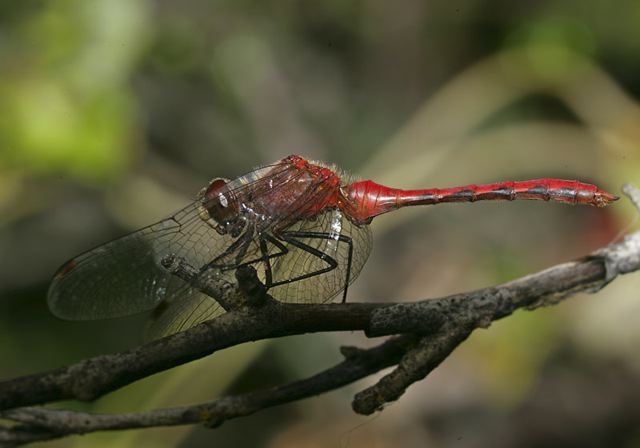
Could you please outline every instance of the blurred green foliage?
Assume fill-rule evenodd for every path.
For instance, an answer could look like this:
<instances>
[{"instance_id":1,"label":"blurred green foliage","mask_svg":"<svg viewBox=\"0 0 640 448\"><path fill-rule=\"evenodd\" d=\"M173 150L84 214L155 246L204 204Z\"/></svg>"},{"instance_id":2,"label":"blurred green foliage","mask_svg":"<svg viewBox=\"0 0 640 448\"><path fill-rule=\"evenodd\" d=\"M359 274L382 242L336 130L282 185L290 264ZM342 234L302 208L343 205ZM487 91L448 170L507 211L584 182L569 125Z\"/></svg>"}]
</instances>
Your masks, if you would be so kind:
<instances>
[{"instance_id":1,"label":"blurred green foliage","mask_svg":"<svg viewBox=\"0 0 640 448\"><path fill-rule=\"evenodd\" d=\"M131 142L138 138L136 120L137 108L129 84L129 76L148 37L148 12L144 2L85 0L63 0L51 2L25 2L31 5L16 6L13 14L9 11L2 15L3 29L0 47L0 152L3 164L39 173L63 173L82 180L100 180L116 175L129 166L134 156Z\"/></svg>"}]
</instances>

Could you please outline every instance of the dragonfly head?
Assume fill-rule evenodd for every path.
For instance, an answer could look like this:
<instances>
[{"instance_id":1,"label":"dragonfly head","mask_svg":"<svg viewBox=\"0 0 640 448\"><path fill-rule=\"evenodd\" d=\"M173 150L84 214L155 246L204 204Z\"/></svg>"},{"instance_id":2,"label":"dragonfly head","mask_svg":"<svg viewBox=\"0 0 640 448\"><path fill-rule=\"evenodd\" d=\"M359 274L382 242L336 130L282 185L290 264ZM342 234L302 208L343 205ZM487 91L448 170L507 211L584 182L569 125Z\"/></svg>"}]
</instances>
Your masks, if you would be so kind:
<instances>
[{"instance_id":1,"label":"dragonfly head","mask_svg":"<svg viewBox=\"0 0 640 448\"><path fill-rule=\"evenodd\" d=\"M229 180L222 178L216 178L211 181L209 185L200 192L198 198L201 203L199 209L200 217L212 227L220 234L229 234L234 237L239 236L246 224L246 220L239 212L238 202L233 194L227 187Z\"/></svg>"}]
</instances>

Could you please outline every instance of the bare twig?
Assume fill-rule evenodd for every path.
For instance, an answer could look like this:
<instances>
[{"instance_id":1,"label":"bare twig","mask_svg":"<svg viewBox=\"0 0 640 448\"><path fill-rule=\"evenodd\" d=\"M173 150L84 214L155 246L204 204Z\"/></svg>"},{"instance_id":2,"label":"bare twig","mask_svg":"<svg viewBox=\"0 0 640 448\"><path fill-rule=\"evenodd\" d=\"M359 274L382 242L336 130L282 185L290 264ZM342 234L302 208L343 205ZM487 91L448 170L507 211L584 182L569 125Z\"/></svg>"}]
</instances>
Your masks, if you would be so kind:
<instances>
[{"instance_id":1,"label":"bare twig","mask_svg":"<svg viewBox=\"0 0 640 448\"><path fill-rule=\"evenodd\" d=\"M403 333L434 334L445 321L485 328L494 320L510 314L519 307L531 307L557 300L561 296L593 287L606 281L605 258L593 257L588 259L560 265L495 288L487 288L465 294L407 304L382 304L360 303L317 305L268 303L261 307L235 310L183 332L119 353L94 357L64 368L10 380L0 383L0 410L67 399L91 400L146 376L202 357L221 349L249 341L311 332L363 330L371 337ZM610 254L618 253L615 249L611 249Z\"/></svg>"},{"instance_id":2,"label":"bare twig","mask_svg":"<svg viewBox=\"0 0 640 448\"><path fill-rule=\"evenodd\" d=\"M250 414L264 408L296 400L334 389L397 363L397 368L373 386L356 395L353 406L357 413L369 414L401 396L409 385L423 378L441 362L476 328L487 328L493 321L509 315L519 308L531 309L555 303L579 291L595 292L619 275L640 270L640 232L635 232L619 243L612 244L581 260L562 264L499 286L410 304L349 304L315 305L285 304L272 300L250 271L238 273L240 286L213 284L205 278L199 288L213 292L228 294L230 312L183 332L119 353L95 357L61 369L0 382L0 409L8 409L0 415L18 424L0 428L0 444L11 445L93 431L193 423L198 422L213 426L231 418ZM22 407L65 399L91 400L146 376L246 341L311 332L361 330L370 336L406 334L392 339L375 348L366 350L351 348L342 350L347 359L336 366L304 380L265 390L224 398L194 406L118 415L102 415L28 407ZM183 267L175 268L188 278L192 273Z\"/></svg>"},{"instance_id":3,"label":"bare twig","mask_svg":"<svg viewBox=\"0 0 640 448\"><path fill-rule=\"evenodd\" d=\"M335 389L367 376L397 363L405 352L416 343L417 337L412 335L403 335L388 340L376 347L365 350L345 348L346 359L338 365L305 379L280 386L236 396L225 397L199 405L162 409L146 412L112 415L56 410L39 407L25 407L2 412L0 415L4 418L19 422L22 426L0 432L0 447L2 442L17 441L21 443L58 438L66 435L87 433L104 430L113 430L202 423L210 427L218 426L227 420L252 414L260 410L277 405L287 403ZM24 428L38 428L38 432L31 433Z\"/></svg>"},{"instance_id":4,"label":"bare twig","mask_svg":"<svg viewBox=\"0 0 640 448\"><path fill-rule=\"evenodd\" d=\"M446 331L440 331L435 336L424 337L413 347L407 350L396 368L374 385L356 394L352 403L353 410L360 414L368 415L382 408L385 404L398 399L410 385L422 379L436 367L462 342L471 334L472 329L462 326L453 326Z\"/></svg>"}]
</instances>

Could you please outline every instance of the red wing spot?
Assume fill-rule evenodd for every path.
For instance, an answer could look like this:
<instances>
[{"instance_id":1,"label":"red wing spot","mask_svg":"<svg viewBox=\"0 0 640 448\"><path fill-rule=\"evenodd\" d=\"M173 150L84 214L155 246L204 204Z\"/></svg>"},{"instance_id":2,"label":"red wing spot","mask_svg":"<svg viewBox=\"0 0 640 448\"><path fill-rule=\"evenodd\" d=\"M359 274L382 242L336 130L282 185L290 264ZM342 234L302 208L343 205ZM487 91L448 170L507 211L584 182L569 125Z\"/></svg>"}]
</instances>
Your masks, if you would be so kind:
<instances>
[{"instance_id":1,"label":"red wing spot","mask_svg":"<svg viewBox=\"0 0 640 448\"><path fill-rule=\"evenodd\" d=\"M59 279L64 277L65 276L74 269L76 268L77 264L75 260L70 260L70 261L66 263L58 269L58 270L54 276L55 279Z\"/></svg>"}]
</instances>

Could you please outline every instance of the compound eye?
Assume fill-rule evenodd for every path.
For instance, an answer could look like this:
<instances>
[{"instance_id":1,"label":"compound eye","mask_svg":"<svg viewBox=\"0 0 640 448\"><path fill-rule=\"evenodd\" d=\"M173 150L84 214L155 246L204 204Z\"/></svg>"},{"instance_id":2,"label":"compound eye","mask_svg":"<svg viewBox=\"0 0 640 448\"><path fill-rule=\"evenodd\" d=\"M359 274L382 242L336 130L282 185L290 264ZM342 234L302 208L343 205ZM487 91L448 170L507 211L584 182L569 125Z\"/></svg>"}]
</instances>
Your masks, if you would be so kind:
<instances>
[{"instance_id":1,"label":"compound eye","mask_svg":"<svg viewBox=\"0 0 640 448\"><path fill-rule=\"evenodd\" d=\"M228 183L227 179L220 178L216 178L210 182L209 186L204 190L203 197L203 201L205 206L211 203L220 201L220 197L223 197L222 201L226 202L228 207L228 201L224 195L223 191Z\"/></svg>"},{"instance_id":2,"label":"compound eye","mask_svg":"<svg viewBox=\"0 0 640 448\"><path fill-rule=\"evenodd\" d=\"M237 217L237 211L234 205L234 199L231 192L227 189L228 179L218 178L212 181L202 194L202 203L211 217L220 224L224 224L231 221Z\"/></svg>"}]
</instances>

